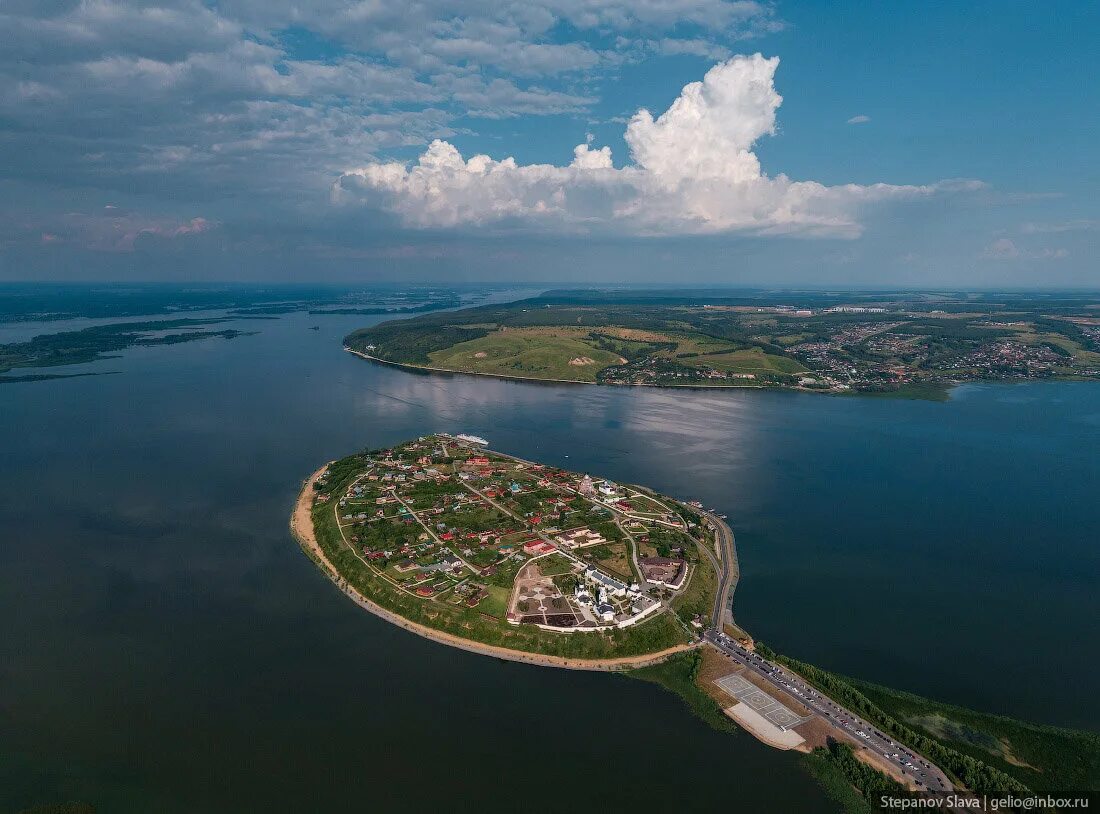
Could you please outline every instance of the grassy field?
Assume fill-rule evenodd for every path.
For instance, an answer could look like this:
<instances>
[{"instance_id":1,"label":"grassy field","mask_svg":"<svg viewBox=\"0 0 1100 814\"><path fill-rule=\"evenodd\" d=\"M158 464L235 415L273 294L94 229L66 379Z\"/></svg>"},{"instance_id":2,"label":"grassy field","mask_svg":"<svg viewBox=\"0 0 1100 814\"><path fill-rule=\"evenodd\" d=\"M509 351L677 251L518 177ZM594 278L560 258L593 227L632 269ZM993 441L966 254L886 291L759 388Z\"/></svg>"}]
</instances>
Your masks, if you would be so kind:
<instances>
[{"instance_id":1,"label":"grassy field","mask_svg":"<svg viewBox=\"0 0 1100 814\"><path fill-rule=\"evenodd\" d=\"M599 371L622 363L625 358L642 350L655 358L671 360L693 367L710 368L724 372L763 374L792 374L806 370L796 360L702 335L647 331L610 326L595 332L580 327L554 326L554 327L498 329L485 336L461 342L427 355L429 365L449 370L488 374L595 382Z\"/></svg>"},{"instance_id":2,"label":"grassy field","mask_svg":"<svg viewBox=\"0 0 1100 814\"><path fill-rule=\"evenodd\" d=\"M766 353L758 347L719 354L713 354L692 358L680 359L685 365L710 367L725 372L758 374L768 373L792 374L806 371L806 368L795 359Z\"/></svg>"},{"instance_id":3,"label":"grassy field","mask_svg":"<svg viewBox=\"0 0 1100 814\"><path fill-rule=\"evenodd\" d=\"M712 611L718 586L718 578L708 558L701 557L693 564L689 582L684 591L672 601L672 609L686 622L690 622L697 614L708 620Z\"/></svg>"},{"instance_id":4,"label":"grassy field","mask_svg":"<svg viewBox=\"0 0 1100 814\"><path fill-rule=\"evenodd\" d=\"M549 577L561 575L573 572L573 562L561 555L555 553L537 560L538 569L544 577Z\"/></svg>"},{"instance_id":5,"label":"grassy field","mask_svg":"<svg viewBox=\"0 0 1100 814\"><path fill-rule=\"evenodd\" d=\"M594 556L594 562L603 569L622 579L629 580L633 578L633 573L629 557L629 551L625 542L608 545L603 545L581 550L584 554ZM609 556L599 556L603 554L609 554Z\"/></svg>"},{"instance_id":6,"label":"grassy field","mask_svg":"<svg viewBox=\"0 0 1100 814\"><path fill-rule=\"evenodd\" d=\"M620 356L580 340L584 333L544 329L514 329L492 333L484 337L460 343L449 348L429 354L430 365L450 370L536 378L559 379L594 382L598 371L620 362Z\"/></svg>"},{"instance_id":7,"label":"grassy field","mask_svg":"<svg viewBox=\"0 0 1100 814\"><path fill-rule=\"evenodd\" d=\"M498 618L503 620L507 611L508 602L510 597L510 590L504 587L491 585L487 587L488 595L478 606L478 610L484 613Z\"/></svg>"}]
</instances>

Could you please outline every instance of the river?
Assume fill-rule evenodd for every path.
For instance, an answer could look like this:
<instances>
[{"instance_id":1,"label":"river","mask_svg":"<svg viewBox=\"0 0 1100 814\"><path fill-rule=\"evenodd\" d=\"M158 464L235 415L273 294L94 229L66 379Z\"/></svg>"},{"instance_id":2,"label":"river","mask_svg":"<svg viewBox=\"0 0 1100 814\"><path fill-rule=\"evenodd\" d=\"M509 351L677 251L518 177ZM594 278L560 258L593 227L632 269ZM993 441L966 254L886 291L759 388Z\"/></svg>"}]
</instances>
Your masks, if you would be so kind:
<instances>
[{"instance_id":1,"label":"river","mask_svg":"<svg viewBox=\"0 0 1100 814\"><path fill-rule=\"evenodd\" d=\"M427 810L475 800L480 811L511 810L549 797L587 809L834 811L794 756L769 750L747 736L714 733L664 690L622 677L536 668L464 654L405 633L358 609L325 579L292 541L286 524L301 479L327 459L434 431L472 431L505 452L644 485L724 511L736 532L742 572L735 603L737 621L776 649L832 669L960 704L1041 722L1096 730L1097 634L1093 591L1100 571L1095 515L1100 487L1100 384L965 385L943 403L746 391L677 391L552 385L406 372L357 359L339 349L342 335L377 318L293 316L225 324L257 335L133 350L85 369L120 371L114 375L0 386L0 653L0 810L65 800L93 801L101 812L298 812L332 810Z\"/></svg>"}]
</instances>

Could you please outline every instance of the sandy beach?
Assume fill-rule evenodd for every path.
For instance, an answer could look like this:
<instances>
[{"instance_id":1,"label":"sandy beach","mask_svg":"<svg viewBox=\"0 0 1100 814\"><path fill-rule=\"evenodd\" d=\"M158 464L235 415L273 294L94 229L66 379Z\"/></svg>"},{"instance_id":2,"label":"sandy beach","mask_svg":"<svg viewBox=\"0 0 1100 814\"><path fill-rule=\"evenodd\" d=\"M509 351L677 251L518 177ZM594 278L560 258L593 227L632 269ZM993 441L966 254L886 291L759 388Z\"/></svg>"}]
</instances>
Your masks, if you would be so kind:
<instances>
[{"instance_id":1,"label":"sandy beach","mask_svg":"<svg viewBox=\"0 0 1100 814\"><path fill-rule=\"evenodd\" d=\"M686 644L645 655L604 660L565 658L508 649L474 642L412 622L377 605L344 580L326 558L316 539L311 514L314 483L328 467L327 463L305 480L290 521L291 531L303 549L341 590L362 608L406 630L433 641L480 655L541 666L578 670L601 671L617 671L656 664L677 653L692 649L698 645Z\"/></svg>"}]
</instances>

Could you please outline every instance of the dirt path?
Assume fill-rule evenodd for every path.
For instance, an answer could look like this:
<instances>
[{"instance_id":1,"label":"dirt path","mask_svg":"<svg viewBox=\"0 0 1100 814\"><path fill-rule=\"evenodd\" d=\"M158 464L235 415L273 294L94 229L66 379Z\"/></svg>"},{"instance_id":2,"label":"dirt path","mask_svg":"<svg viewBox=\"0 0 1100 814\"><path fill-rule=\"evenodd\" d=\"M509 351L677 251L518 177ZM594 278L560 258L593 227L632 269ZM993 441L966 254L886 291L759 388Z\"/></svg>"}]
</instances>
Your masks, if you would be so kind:
<instances>
[{"instance_id":1,"label":"dirt path","mask_svg":"<svg viewBox=\"0 0 1100 814\"><path fill-rule=\"evenodd\" d=\"M686 644L645 655L606 660L567 658L525 652L473 642L405 619L372 602L340 576L325 556L315 537L311 513L314 492L313 484L327 468L327 464L311 475L304 483L291 518L290 527L299 544L333 582L360 607L404 629L428 639L470 652L506 660L558 668L597 671L615 671L646 666L658 663L677 653L692 649L698 645Z\"/></svg>"}]
</instances>

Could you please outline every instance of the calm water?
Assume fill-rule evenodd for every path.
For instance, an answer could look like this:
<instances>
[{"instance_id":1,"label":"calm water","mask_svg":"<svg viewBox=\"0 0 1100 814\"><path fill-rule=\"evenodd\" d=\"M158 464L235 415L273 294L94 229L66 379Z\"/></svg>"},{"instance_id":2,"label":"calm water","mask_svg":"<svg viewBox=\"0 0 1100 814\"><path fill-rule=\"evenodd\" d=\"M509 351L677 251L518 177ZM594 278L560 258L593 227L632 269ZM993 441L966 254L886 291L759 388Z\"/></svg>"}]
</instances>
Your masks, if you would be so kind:
<instances>
[{"instance_id":1,"label":"calm water","mask_svg":"<svg viewBox=\"0 0 1100 814\"><path fill-rule=\"evenodd\" d=\"M433 645L358 611L320 576L291 540L286 521L301 478L329 458L436 430L475 431L503 450L646 485L726 511L737 532L743 575L735 606L739 622L778 649L840 671L991 711L1096 730L1097 655L1094 591L1100 571L1096 514L1100 482L1100 385L967 386L945 404L745 392L708 393L569 387L416 375L369 364L340 351L338 338L371 318L295 316L240 325L258 336L131 351L96 366L122 375L0 386L0 701L0 810L73 798L95 802L102 812L204 812L449 809L456 800L475 800L485 812L574 796L612 811L729 808L732 787L743 810L833 811L793 757L705 728L663 690L619 677L568 673L497 662Z\"/></svg>"}]
</instances>

